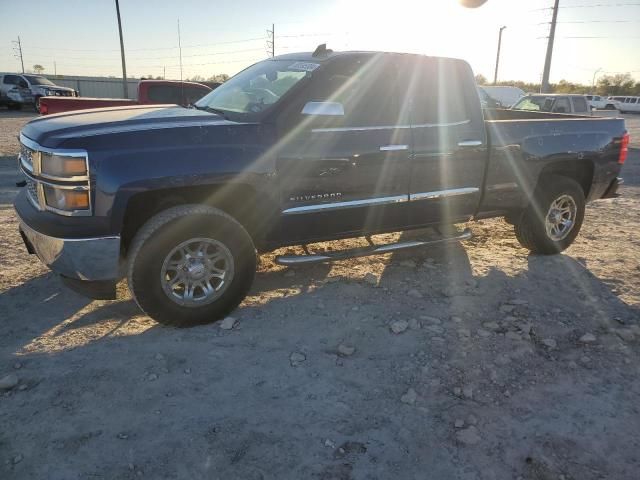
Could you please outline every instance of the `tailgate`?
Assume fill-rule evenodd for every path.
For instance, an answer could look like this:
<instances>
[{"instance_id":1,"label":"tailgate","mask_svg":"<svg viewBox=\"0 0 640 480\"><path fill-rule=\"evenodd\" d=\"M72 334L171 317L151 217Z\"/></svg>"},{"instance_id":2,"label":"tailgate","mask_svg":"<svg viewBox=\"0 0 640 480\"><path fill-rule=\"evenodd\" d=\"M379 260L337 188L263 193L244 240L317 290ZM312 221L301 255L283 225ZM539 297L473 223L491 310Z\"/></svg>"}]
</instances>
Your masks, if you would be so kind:
<instances>
[{"instance_id":1,"label":"tailgate","mask_svg":"<svg viewBox=\"0 0 640 480\"><path fill-rule=\"evenodd\" d=\"M129 99L88 98L76 97L42 97L40 100L40 113L44 115L65 112L69 111L120 106L130 106L137 105L137 101Z\"/></svg>"}]
</instances>

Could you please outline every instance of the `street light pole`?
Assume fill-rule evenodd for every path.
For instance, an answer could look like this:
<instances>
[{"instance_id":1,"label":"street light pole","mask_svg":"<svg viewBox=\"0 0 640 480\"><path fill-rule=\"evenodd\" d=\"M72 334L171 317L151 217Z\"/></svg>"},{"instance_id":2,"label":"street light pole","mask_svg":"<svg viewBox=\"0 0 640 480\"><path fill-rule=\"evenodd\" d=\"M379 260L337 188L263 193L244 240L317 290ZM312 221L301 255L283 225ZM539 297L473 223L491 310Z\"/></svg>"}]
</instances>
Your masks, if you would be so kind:
<instances>
[{"instance_id":1,"label":"street light pole","mask_svg":"<svg viewBox=\"0 0 640 480\"><path fill-rule=\"evenodd\" d=\"M123 75L123 92L124 98L128 98L127 78L126 67L123 38L122 32L120 11L119 6L119 0L115 0L117 16L118 25L120 42L121 54L122 69Z\"/></svg>"},{"instance_id":2,"label":"street light pole","mask_svg":"<svg viewBox=\"0 0 640 480\"><path fill-rule=\"evenodd\" d=\"M596 76L599 72L603 70L603 68L599 68L594 72L592 80L592 90L594 89L595 85L595 80Z\"/></svg>"},{"instance_id":3,"label":"street light pole","mask_svg":"<svg viewBox=\"0 0 640 480\"><path fill-rule=\"evenodd\" d=\"M502 26L499 30L499 37L497 51L495 68L493 85L494 84L495 86L497 82L498 71L499 61L500 56L501 44L502 33L506 26Z\"/></svg>"}]
</instances>

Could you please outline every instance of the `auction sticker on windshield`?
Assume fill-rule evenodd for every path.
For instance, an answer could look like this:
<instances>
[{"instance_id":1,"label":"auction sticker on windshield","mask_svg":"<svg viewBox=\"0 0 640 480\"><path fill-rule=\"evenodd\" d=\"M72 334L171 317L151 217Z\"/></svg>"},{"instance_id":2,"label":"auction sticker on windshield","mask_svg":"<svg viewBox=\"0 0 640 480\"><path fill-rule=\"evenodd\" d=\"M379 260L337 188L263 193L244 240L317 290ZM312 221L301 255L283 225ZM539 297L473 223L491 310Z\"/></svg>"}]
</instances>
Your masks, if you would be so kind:
<instances>
[{"instance_id":1,"label":"auction sticker on windshield","mask_svg":"<svg viewBox=\"0 0 640 480\"><path fill-rule=\"evenodd\" d=\"M302 62L296 62L288 67L292 70L297 70L309 72L312 72L320 66L321 65L316 63Z\"/></svg>"}]
</instances>

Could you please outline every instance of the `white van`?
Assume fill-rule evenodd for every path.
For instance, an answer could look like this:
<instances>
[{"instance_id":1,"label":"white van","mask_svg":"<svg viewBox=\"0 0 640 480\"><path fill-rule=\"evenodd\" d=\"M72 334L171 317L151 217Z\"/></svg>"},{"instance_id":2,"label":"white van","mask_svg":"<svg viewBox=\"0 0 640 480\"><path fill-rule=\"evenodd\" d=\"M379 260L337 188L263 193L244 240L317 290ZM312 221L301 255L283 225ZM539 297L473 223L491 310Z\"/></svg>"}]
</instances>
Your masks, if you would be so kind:
<instances>
[{"instance_id":1,"label":"white van","mask_svg":"<svg viewBox=\"0 0 640 480\"><path fill-rule=\"evenodd\" d=\"M624 97L623 99L616 102L617 109L622 113L633 113L640 112L640 97L636 96L632 96L628 97Z\"/></svg>"},{"instance_id":2,"label":"white van","mask_svg":"<svg viewBox=\"0 0 640 480\"><path fill-rule=\"evenodd\" d=\"M504 108L508 108L515 104L525 93L523 90L517 87L509 86L483 86L480 87L492 98L499 102Z\"/></svg>"}]
</instances>

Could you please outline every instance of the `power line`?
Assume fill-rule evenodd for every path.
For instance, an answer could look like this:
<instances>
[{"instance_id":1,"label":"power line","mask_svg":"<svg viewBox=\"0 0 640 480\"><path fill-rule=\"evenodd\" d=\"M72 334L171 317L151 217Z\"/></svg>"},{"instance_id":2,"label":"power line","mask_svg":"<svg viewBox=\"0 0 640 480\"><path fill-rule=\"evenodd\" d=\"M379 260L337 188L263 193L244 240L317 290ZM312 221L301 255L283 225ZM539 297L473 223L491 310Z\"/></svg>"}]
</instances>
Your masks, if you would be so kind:
<instances>
[{"instance_id":1,"label":"power line","mask_svg":"<svg viewBox=\"0 0 640 480\"><path fill-rule=\"evenodd\" d=\"M264 40L264 36L260 37L257 37L225 42L220 42L208 44L182 45L182 49L189 48L211 47L241 43L260 40ZM27 48L35 49L63 51L80 52L117 52L120 50L114 49L73 49L53 47L31 46ZM173 47L141 48L139 49L127 49L129 52L140 51L176 50L180 47L175 46Z\"/></svg>"},{"instance_id":2,"label":"power line","mask_svg":"<svg viewBox=\"0 0 640 480\"><path fill-rule=\"evenodd\" d=\"M569 21L555 22L558 24L580 24L603 23L640 23L640 20L587 20L583 21ZM551 22L541 22L536 25L545 25Z\"/></svg>"},{"instance_id":3,"label":"power line","mask_svg":"<svg viewBox=\"0 0 640 480\"><path fill-rule=\"evenodd\" d=\"M640 6L640 3L615 3L613 4L604 4L582 5L574 5L560 6L559 8L565 9L582 8L606 7L613 7L636 6ZM542 8L528 10L531 12L540 11L553 10L553 7L546 7Z\"/></svg>"}]
</instances>

